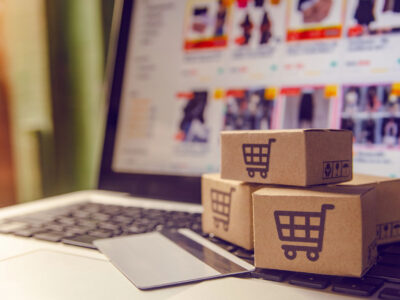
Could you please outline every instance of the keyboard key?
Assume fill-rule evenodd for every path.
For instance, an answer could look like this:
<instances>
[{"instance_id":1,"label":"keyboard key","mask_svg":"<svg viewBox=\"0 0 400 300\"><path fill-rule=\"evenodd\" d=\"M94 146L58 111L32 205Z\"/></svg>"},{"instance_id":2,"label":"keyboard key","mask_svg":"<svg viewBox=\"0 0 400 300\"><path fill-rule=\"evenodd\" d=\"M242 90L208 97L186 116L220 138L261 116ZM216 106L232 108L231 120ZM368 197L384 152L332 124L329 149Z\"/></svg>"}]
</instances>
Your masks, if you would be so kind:
<instances>
[{"instance_id":1,"label":"keyboard key","mask_svg":"<svg viewBox=\"0 0 400 300\"><path fill-rule=\"evenodd\" d=\"M383 254L385 255L379 257L379 264L384 265L388 265L398 267L400 268L400 255L387 254Z\"/></svg>"},{"instance_id":2,"label":"keyboard key","mask_svg":"<svg viewBox=\"0 0 400 300\"><path fill-rule=\"evenodd\" d=\"M67 233L74 235L82 235L87 233L88 231L94 229L89 227L76 225L77 226L74 226L66 227L65 230Z\"/></svg>"},{"instance_id":3,"label":"keyboard key","mask_svg":"<svg viewBox=\"0 0 400 300\"><path fill-rule=\"evenodd\" d=\"M104 205L101 207L101 211L104 213L111 215L116 215L120 213L124 208L120 206L114 205Z\"/></svg>"},{"instance_id":4,"label":"keyboard key","mask_svg":"<svg viewBox=\"0 0 400 300\"><path fill-rule=\"evenodd\" d=\"M241 258L249 260L254 260L254 253L253 251L249 251L241 248L238 248L237 250L233 252L233 254Z\"/></svg>"},{"instance_id":5,"label":"keyboard key","mask_svg":"<svg viewBox=\"0 0 400 300\"><path fill-rule=\"evenodd\" d=\"M167 214L168 212L164 210L154 209L145 209L147 210L143 210L143 213L146 217L151 218L155 218L165 216L166 212Z\"/></svg>"},{"instance_id":6,"label":"keyboard key","mask_svg":"<svg viewBox=\"0 0 400 300\"><path fill-rule=\"evenodd\" d=\"M391 282L398 283L400 283L400 268L392 266L378 264L372 267L372 269L366 274L369 276L382 279L385 279Z\"/></svg>"},{"instance_id":7,"label":"keyboard key","mask_svg":"<svg viewBox=\"0 0 400 300\"><path fill-rule=\"evenodd\" d=\"M101 222L97 224L97 227L101 229L116 230L120 230L121 228L122 227L116 224L107 222Z\"/></svg>"},{"instance_id":8,"label":"keyboard key","mask_svg":"<svg viewBox=\"0 0 400 300\"><path fill-rule=\"evenodd\" d=\"M333 283L332 291L336 291L335 292L365 297L370 296L374 293L383 285L384 281L379 279L371 278L364 278L360 279L356 278L343 278L337 282Z\"/></svg>"},{"instance_id":9,"label":"keyboard key","mask_svg":"<svg viewBox=\"0 0 400 300\"><path fill-rule=\"evenodd\" d=\"M380 299L393 300L400 300L400 287L398 288L385 288L379 293L379 297Z\"/></svg>"},{"instance_id":10,"label":"keyboard key","mask_svg":"<svg viewBox=\"0 0 400 300\"><path fill-rule=\"evenodd\" d=\"M55 222L51 222L53 223L44 224L44 226L43 227L47 229L52 231L56 231L60 232L64 230L65 227L66 226Z\"/></svg>"},{"instance_id":11,"label":"keyboard key","mask_svg":"<svg viewBox=\"0 0 400 300\"><path fill-rule=\"evenodd\" d=\"M144 218L140 219L139 219L134 222L133 225L143 226L147 226L151 225L155 223L155 221L150 219ZM158 223L157 221L156 223Z\"/></svg>"},{"instance_id":12,"label":"keyboard key","mask_svg":"<svg viewBox=\"0 0 400 300\"><path fill-rule=\"evenodd\" d=\"M28 227L30 228L26 228L18 230L12 233L15 234L13 235L24 237L32 237L34 234L46 232L47 230L43 228Z\"/></svg>"},{"instance_id":13,"label":"keyboard key","mask_svg":"<svg viewBox=\"0 0 400 300\"><path fill-rule=\"evenodd\" d=\"M252 274L253 278L262 279L271 281L282 282L291 274L294 274L291 272L278 270L270 269L261 269L257 268Z\"/></svg>"},{"instance_id":14,"label":"keyboard key","mask_svg":"<svg viewBox=\"0 0 400 300\"><path fill-rule=\"evenodd\" d=\"M71 217L60 217L56 219L58 223L68 225L75 225L76 223L76 219Z\"/></svg>"},{"instance_id":15,"label":"keyboard key","mask_svg":"<svg viewBox=\"0 0 400 300\"><path fill-rule=\"evenodd\" d=\"M117 215L119 216L115 216L112 218L112 222L114 222L120 224L129 224L133 222L135 220L131 217L130 217L122 215Z\"/></svg>"},{"instance_id":16,"label":"keyboard key","mask_svg":"<svg viewBox=\"0 0 400 300\"><path fill-rule=\"evenodd\" d=\"M93 230L88 232L88 235L93 237L100 238L108 238L113 236L113 232L109 230L101 229L97 229L99 230Z\"/></svg>"},{"instance_id":17,"label":"keyboard key","mask_svg":"<svg viewBox=\"0 0 400 300\"><path fill-rule=\"evenodd\" d=\"M121 236L124 232L121 230L112 230L112 237L116 237Z\"/></svg>"},{"instance_id":18,"label":"keyboard key","mask_svg":"<svg viewBox=\"0 0 400 300\"><path fill-rule=\"evenodd\" d=\"M43 240L53 242L58 242L62 240L67 234L64 232L46 232L42 233L38 233L33 236L36 239Z\"/></svg>"},{"instance_id":19,"label":"keyboard key","mask_svg":"<svg viewBox=\"0 0 400 300\"><path fill-rule=\"evenodd\" d=\"M73 217L78 218L90 218L88 217L92 214L91 213L86 211L80 210L73 212L72 215Z\"/></svg>"},{"instance_id":20,"label":"keyboard key","mask_svg":"<svg viewBox=\"0 0 400 300\"><path fill-rule=\"evenodd\" d=\"M324 289L329 286L331 282L329 278L325 276L321 276L312 274L304 274L299 273L292 275L289 279L289 283L293 285L311 288L318 289Z\"/></svg>"},{"instance_id":21,"label":"keyboard key","mask_svg":"<svg viewBox=\"0 0 400 300\"><path fill-rule=\"evenodd\" d=\"M176 223L177 222L173 220L169 220L167 221L163 224L164 228L170 229L174 228L178 228L180 226Z\"/></svg>"},{"instance_id":22,"label":"keyboard key","mask_svg":"<svg viewBox=\"0 0 400 300\"><path fill-rule=\"evenodd\" d=\"M60 241L65 244L83 247L94 249L98 249L91 243L95 240L100 238L96 237L95 237L87 235L81 235L77 236L69 238L65 238Z\"/></svg>"},{"instance_id":23,"label":"keyboard key","mask_svg":"<svg viewBox=\"0 0 400 300\"><path fill-rule=\"evenodd\" d=\"M108 214L102 213L95 213L91 214L91 219L99 221L107 221L112 217Z\"/></svg>"},{"instance_id":24,"label":"keyboard key","mask_svg":"<svg viewBox=\"0 0 400 300\"><path fill-rule=\"evenodd\" d=\"M199 233L200 231L201 233L202 228L201 224L195 223L191 225L190 228L192 230L195 232Z\"/></svg>"},{"instance_id":25,"label":"keyboard key","mask_svg":"<svg viewBox=\"0 0 400 300\"><path fill-rule=\"evenodd\" d=\"M123 232L128 233L134 234L138 234L147 232L147 228L145 226L141 226L134 225L130 226L126 228L124 228Z\"/></svg>"},{"instance_id":26,"label":"keyboard key","mask_svg":"<svg viewBox=\"0 0 400 300\"><path fill-rule=\"evenodd\" d=\"M389 254L400 255L400 243L395 243L397 244L394 244L384 248L384 250L382 252L385 254Z\"/></svg>"},{"instance_id":27,"label":"keyboard key","mask_svg":"<svg viewBox=\"0 0 400 300\"><path fill-rule=\"evenodd\" d=\"M128 208L124 208L121 212L121 215L132 218L134 221L134 219L138 219L142 217L142 208L132 207L126 207Z\"/></svg>"},{"instance_id":28,"label":"keyboard key","mask_svg":"<svg viewBox=\"0 0 400 300\"><path fill-rule=\"evenodd\" d=\"M85 211L91 213L93 213L100 212L100 211L102 207L102 205L101 204L93 203L89 203L80 208L80 210Z\"/></svg>"},{"instance_id":29,"label":"keyboard key","mask_svg":"<svg viewBox=\"0 0 400 300\"><path fill-rule=\"evenodd\" d=\"M13 221L9 221L9 222L1 224L0 225L0 233L8 234L21 229L25 228L27 225L27 223L23 222Z\"/></svg>"},{"instance_id":30,"label":"keyboard key","mask_svg":"<svg viewBox=\"0 0 400 300\"><path fill-rule=\"evenodd\" d=\"M91 228L93 229L97 227L97 223L99 222L89 219L79 219L77 222L78 225L80 225Z\"/></svg>"}]
</instances>

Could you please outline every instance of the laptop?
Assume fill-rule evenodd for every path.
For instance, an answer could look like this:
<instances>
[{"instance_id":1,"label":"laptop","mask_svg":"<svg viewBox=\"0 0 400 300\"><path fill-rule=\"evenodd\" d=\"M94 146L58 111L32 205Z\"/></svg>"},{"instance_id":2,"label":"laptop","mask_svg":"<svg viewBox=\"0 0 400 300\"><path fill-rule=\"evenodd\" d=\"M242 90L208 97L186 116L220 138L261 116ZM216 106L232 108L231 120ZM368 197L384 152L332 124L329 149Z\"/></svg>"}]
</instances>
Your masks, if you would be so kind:
<instances>
[{"instance_id":1,"label":"laptop","mask_svg":"<svg viewBox=\"0 0 400 300\"><path fill-rule=\"evenodd\" d=\"M269 99L274 95L274 89L258 88L251 90L235 89L229 90L232 100L226 108L220 87L225 85L223 74L229 71L238 74L245 71L241 65L231 65L227 71L218 61L228 59L219 51L227 45L226 28L228 11L223 1L139 0L116 1L113 29L116 33L109 66L109 105L100 172L98 190L77 192L53 197L31 203L0 209L0 292L3 299L68 299L72 298L93 299L164 299L175 296L191 288L191 284L149 291L140 291L99 252L93 242L100 239L154 232L164 228L186 228L219 247L251 264L255 261L253 253L201 232L201 173L219 171L219 133L221 129L263 129L272 127L273 101L258 101L264 96ZM348 295L378 297L386 287L391 294L399 290L398 273L388 274L381 270L361 280L294 273L275 270L258 270L243 281L265 282L266 296L272 281L280 286L279 296L297 295L311 299L324 299L324 295L348 298ZM390 245L384 249L393 262L382 266L391 271L398 261L399 245ZM264 112L263 116L247 114L252 107ZM240 49L236 49L236 59L247 55ZM240 85L240 78L232 76L232 84ZM210 23L210 15L214 15L217 21ZM257 57L267 51L253 54ZM246 43L248 36L239 43ZM244 95L247 100L238 101ZM261 38L270 40L267 35Z\"/></svg>"}]
</instances>

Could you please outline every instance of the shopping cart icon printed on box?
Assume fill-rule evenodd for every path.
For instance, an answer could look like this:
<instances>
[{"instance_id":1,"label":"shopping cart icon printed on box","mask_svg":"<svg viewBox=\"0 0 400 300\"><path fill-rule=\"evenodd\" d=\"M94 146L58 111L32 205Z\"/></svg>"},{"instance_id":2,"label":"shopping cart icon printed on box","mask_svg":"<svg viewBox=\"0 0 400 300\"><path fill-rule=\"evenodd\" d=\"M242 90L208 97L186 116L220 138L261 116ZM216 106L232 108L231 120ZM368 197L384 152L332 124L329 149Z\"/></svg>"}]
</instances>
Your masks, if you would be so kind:
<instances>
[{"instance_id":1,"label":"shopping cart icon printed on box","mask_svg":"<svg viewBox=\"0 0 400 300\"><path fill-rule=\"evenodd\" d=\"M269 166L271 150L272 142L276 142L276 139L270 138L267 144L243 144L242 146L244 162L248 166L246 169L248 173L249 177L253 178L256 172L259 172L261 177L265 179L267 176L269 170Z\"/></svg>"},{"instance_id":2,"label":"shopping cart icon printed on box","mask_svg":"<svg viewBox=\"0 0 400 300\"><path fill-rule=\"evenodd\" d=\"M278 235L280 240L286 242L293 242L293 244L285 244L281 246L284 251L284 255L291 260L295 259L298 251L305 251L307 258L311 261L317 261L319 257L319 253L322 249L325 225L326 210L330 209L334 209L334 205L328 204L323 204L321 208L321 212L309 212L287 211L275 211L274 214ZM296 245L296 243L301 243L301 245Z\"/></svg>"},{"instance_id":3,"label":"shopping cart icon printed on box","mask_svg":"<svg viewBox=\"0 0 400 300\"><path fill-rule=\"evenodd\" d=\"M214 224L216 228L219 228L219 225L222 224L223 229L228 232L230 217L231 207L231 203L232 195L235 190L236 189L232 187L229 192L226 192L215 189L211 189L211 195L212 211L214 214Z\"/></svg>"}]
</instances>

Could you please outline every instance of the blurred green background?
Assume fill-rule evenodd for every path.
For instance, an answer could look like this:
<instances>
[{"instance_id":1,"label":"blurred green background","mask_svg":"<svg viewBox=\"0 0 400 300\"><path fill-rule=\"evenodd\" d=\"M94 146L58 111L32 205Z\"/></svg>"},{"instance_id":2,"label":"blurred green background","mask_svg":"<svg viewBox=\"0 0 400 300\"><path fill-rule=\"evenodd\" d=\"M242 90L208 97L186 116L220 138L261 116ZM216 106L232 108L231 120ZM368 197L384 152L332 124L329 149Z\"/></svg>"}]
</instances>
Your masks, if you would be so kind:
<instances>
[{"instance_id":1,"label":"blurred green background","mask_svg":"<svg viewBox=\"0 0 400 300\"><path fill-rule=\"evenodd\" d=\"M96 188L106 111L105 74L106 61L110 42L111 22L114 5L114 0L0 0L0 57L1 103L5 107L6 117L2 117L0 130L9 133L0 139L0 146L9 152L11 164L0 163L0 174L7 174L8 183L0 191L0 206L33 200L72 191Z\"/></svg>"}]
</instances>

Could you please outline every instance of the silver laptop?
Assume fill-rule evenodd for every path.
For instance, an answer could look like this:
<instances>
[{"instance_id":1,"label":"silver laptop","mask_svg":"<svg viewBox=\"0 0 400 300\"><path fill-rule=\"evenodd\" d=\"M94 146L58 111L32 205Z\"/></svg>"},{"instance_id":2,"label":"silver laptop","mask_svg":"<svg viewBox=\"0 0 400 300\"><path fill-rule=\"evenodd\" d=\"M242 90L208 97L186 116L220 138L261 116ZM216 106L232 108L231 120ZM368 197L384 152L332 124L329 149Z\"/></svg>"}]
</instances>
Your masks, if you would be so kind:
<instances>
[{"instance_id":1,"label":"silver laptop","mask_svg":"<svg viewBox=\"0 0 400 300\"><path fill-rule=\"evenodd\" d=\"M201 232L200 174L219 171L219 133L221 129L262 129L274 127L273 122L275 89L266 87L258 73L247 74L257 88L243 88L240 74L246 74L246 67L237 62L246 57L262 57L273 51L279 41L268 35L253 35L269 46L249 54L242 47L250 37L244 35L237 43L232 61L220 51L228 44L227 32L231 29L228 16L231 8L225 5L231 1L128 0L116 2L114 25L116 29L115 45L111 58L109 84L109 107L98 190L72 193L0 210L0 292L2 299L142 299L166 299L192 287L188 285L151 291L140 291L97 250L93 242L101 239L155 232L165 229L183 227L204 239L205 246L211 243L251 264L255 260L252 253ZM363 281L352 281L270 270L258 270L251 280L266 279L279 282L303 298L322 299L332 297L332 286L342 287L342 293L363 296L369 288L375 299L385 287L400 288L390 276L388 282L381 273ZM256 9L265 4L268 9L269 1L250 1ZM270 1L273 11L281 1ZM227 83L224 75L227 71L233 74ZM321 292L311 291L303 287L317 287ZM265 280L266 294L271 283ZM264 13L255 14L263 21ZM237 86L228 90L220 87ZM275 296L286 297L283 289L281 294ZM253 65L261 63L255 58ZM227 298L233 297L227 290ZM338 297L345 294L334 293Z\"/></svg>"}]
</instances>

